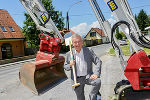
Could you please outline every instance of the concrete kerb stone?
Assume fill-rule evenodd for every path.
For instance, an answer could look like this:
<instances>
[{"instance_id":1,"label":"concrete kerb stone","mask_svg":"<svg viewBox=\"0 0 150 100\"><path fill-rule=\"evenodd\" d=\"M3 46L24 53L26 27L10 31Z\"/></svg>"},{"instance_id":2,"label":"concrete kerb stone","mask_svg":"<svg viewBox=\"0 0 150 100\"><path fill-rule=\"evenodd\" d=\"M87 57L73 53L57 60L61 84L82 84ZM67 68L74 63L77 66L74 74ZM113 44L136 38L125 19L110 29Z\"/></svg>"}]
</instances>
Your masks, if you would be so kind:
<instances>
[{"instance_id":1,"label":"concrete kerb stone","mask_svg":"<svg viewBox=\"0 0 150 100\"><path fill-rule=\"evenodd\" d=\"M21 61L34 58L37 56L35 55L28 55L30 56L26 56L14 58L10 59L0 60L0 65L5 64L11 63L19 61Z\"/></svg>"}]
</instances>

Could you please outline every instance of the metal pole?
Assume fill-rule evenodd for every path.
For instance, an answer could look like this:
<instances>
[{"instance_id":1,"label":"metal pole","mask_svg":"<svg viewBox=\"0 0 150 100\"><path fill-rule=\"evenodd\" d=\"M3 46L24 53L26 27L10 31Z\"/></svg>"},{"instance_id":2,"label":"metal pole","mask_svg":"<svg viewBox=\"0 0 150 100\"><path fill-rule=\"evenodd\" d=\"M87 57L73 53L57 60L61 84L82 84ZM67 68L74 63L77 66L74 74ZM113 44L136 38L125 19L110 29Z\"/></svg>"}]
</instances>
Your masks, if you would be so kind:
<instances>
[{"instance_id":1,"label":"metal pole","mask_svg":"<svg viewBox=\"0 0 150 100\"><path fill-rule=\"evenodd\" d=\"M68 31L69 29L69 16L67 11L66 23L66 27Z\"/></svg>"},{"instance_id":2,"label":"metal pole","mask_svg":"<svg viewBox=\"0 0 150 100\"><path fill-rule=\"evenodd\" d=\"M69 9L68 10L66 16L67 14L66 19L66 29L69 30L69 12L71 8L75 5L80 3L81 2L83 1L79 1L71 5Z\"/></svg>"}]
</instances>

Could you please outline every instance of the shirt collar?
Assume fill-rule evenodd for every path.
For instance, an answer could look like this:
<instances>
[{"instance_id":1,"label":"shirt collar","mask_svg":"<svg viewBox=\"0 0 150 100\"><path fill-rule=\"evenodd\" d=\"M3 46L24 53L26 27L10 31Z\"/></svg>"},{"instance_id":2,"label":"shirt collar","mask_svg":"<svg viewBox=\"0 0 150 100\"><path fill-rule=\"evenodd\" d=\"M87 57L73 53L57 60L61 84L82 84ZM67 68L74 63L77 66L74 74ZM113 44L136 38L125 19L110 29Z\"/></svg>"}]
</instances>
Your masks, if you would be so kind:
<instances>
[{"instance_id":1,"label":"shirt collar","mask_svg":"<svg viewBox=\"0 0 150 100\"><path fill-rule=\"evenodd\" d=\"M75 49L75 54L83 54L83 50L82 47L80 53L78 53Z\"/></svg>"}]
</instances>

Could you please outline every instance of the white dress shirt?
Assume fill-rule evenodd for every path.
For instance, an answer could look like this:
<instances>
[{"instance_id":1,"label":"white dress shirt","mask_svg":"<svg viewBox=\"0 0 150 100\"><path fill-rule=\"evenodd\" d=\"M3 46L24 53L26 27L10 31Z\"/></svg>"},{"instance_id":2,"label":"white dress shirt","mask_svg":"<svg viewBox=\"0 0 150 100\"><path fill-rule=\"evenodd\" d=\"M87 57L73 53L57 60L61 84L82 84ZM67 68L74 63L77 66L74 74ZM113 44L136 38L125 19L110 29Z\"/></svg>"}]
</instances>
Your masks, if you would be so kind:
<instances>
[{"instance_id":1,"label":"white dress shirt","mask_svg":"<svg viewBox=\"0 0 150 100\"><path fill-rule=\"evenodd\" d=\"M83 76L87 75L87 64L84 59L83 50L82 48L79 54L75 49L76 57L75 56L76 60L75 58L76 63L77 75L78 76Z\"/></svg>"}]
</instances>

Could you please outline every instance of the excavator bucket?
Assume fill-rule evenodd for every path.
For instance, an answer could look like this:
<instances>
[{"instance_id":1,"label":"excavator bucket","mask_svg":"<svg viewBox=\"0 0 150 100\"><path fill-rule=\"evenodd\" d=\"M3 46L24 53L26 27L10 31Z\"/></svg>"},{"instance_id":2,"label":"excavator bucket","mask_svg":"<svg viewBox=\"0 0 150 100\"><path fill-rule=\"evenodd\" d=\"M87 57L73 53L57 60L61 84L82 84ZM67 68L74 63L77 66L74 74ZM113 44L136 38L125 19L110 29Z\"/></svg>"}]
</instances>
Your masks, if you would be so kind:
<instances>
[{"instance_id":1,"label":"excavator bucket","mask_svg":"<svg viewBox=\"0 0 150 100\"><path fill-rule=\"evenodd\" d=\"M66 75L64 71L63 64L64 66L64 57L60 57L53 63L49 64L49 61L47 60L42 60L29 63L25 63L20 69L19 74L19 78L22 84L23 84L33 91L33 93L38 94L36 95L42 94L47 91L54 86L59 83L66 79Z\"/></svg>"}]
</instances>

